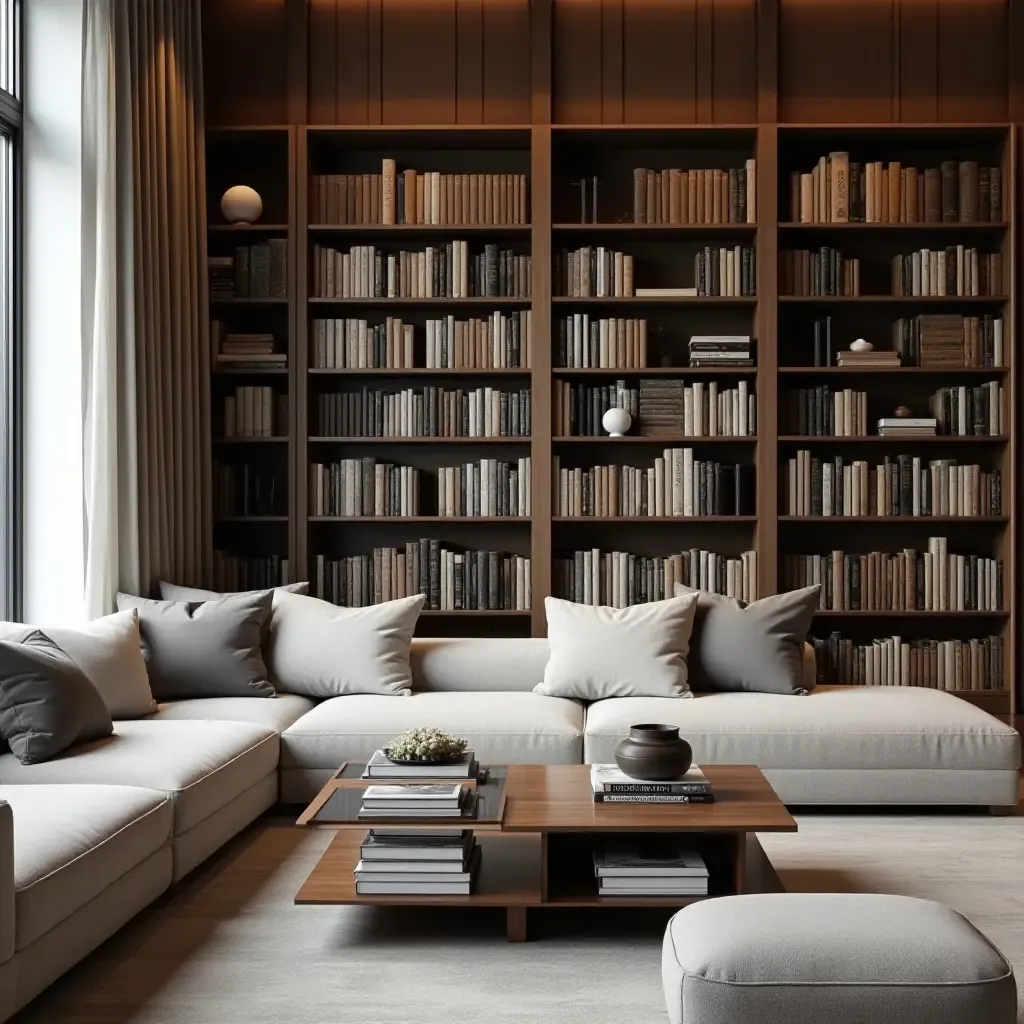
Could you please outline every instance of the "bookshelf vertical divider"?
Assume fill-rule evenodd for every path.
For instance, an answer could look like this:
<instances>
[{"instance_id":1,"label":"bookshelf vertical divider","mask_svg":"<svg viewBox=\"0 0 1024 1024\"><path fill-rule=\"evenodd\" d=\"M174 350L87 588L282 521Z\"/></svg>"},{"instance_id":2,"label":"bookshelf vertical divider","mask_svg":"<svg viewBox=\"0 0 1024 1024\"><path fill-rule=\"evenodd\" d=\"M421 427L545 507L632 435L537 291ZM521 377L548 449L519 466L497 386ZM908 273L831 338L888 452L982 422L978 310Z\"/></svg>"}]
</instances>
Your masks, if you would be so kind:
<instances>
[{"instance_id":1,"label":"bookshelf vertical divider","mask_svg":"<svg viewBox=\"0 0 1024 1024\"><path fill-rule=\"evenodd\" d=\"M308 331L309 327L308 308L308 138L305 126L291 128L291 148L289 164L290 196L290 236L292 243L289 253L291 273L289 283L290 316L289 371L292 435L290 442L293 470L289 479L289 504L291 528L289 532L289 554L293 580L308 578L308 494L307 479L309 460L308 447Z\"/></svg>"}]
</instances>

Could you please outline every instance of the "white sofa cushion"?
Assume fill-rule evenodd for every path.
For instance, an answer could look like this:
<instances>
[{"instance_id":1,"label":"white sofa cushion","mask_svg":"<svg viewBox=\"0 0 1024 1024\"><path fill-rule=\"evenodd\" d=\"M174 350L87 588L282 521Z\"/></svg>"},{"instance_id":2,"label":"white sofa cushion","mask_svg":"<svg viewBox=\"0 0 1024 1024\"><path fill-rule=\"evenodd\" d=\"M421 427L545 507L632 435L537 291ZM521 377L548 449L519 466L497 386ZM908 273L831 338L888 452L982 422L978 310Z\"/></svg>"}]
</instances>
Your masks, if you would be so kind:
<instances>
[{"instance_id":1,"label":"white sofa cushion","mask_svg":"<svg viewBox=\"0 0 1024 1024\"><path fill-rule=\"evenodd\" d=\"M435 726L467 740L482 763L579 763L582 755L583 710L575 701L529 693L491 692L469 692L461 693L420 693L404 699L375 695L352 695L326 700L281 734L283 768L336 768L344 761L364 760L397 734L415 726Z\"/></svg>"},{"instance_id":2,"label":"white sofa cushion","mask_svg":"<svg viewBox=\"0 0 1024 1024\"><path fill-rule=\"evenodd\" d=\"M679 726L681 735L692 745L696 763L755 764L763 768L810 769L1017 769L1020 757L1020 738L1013 728L967 702L941 691L915 687L819 686L807 697L758 693L699 694L689 701L644 697L597 701L587 709L584 756L587 763L612 761L615 744L625 736L631 723L658 722Z\"/></svg>"},{"instance_id":3,"label":"white sofa cushion","mask_svg":"<svg viewBox=\"0 0 1024 1024\"><path fill-rule=\"evenodd\" d=\"M41 785L0 787L0 798L11 805L14 822L15 911L16 949L23 949L74 913L171 840L172 804L166 793L126 786L90 785Z\"/></svg>"},{"instance_id":4,"label":"white sofa cushion","mask_svg":"<svg viewBox=\"0 0 1024 1024\"><path fill-rule=\"evenodd\" d=\"M116 723L113 737L77 746L60 757L38 765L21 765L11 753L0 756L0 786L33 783L128 785L161 791L170 795L174 806L174 834L179 835L196 825L275 771L279 754L279 736L270 728L235 722L171 721L136 720Z\"/></svg>"},{"instance_id":5,"label":"white sofa cushion","mask_svg":"<svg viewBox=\"0 0 1024 1024\"><path fill-rule=\"evenodd\" d=\"M235 697L189 699L158 704L155 714L148 716L149 721L190 720L243 722L267 727L281 733L315 706L315 702L304 696L280 693L270 698Z\"/></svg>"},{"instance_id":6,"label":"white sofa cushion","mask_svg":"<svg viewBox=\"0 0 1024 1024\"><path fill-rule=\"evenodd\" d=\"M415 638L411 641L410 654L413 691L532 691L543 679L550 652L547 638Z\"/></svg>"}]
</instances>

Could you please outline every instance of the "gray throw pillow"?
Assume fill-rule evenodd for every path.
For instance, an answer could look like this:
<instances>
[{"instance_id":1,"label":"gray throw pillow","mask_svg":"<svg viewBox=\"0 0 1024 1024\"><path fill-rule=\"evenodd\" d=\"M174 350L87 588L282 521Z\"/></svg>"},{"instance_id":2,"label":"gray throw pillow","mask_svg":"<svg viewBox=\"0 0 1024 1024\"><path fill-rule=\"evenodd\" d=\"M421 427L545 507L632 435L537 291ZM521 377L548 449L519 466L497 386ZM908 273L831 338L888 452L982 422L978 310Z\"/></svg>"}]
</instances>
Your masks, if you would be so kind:
<instances>
[{"instance_id":1,"label":"gray throw pillow","mask_svg":"<svg viewBox=\"0 0 1024 1024\"><path fill-rule=\"evenodd\" d=\"M238 596L246 594L259 593L264 591L220 592L206 589L175 585L162 580L159 585L161 599L165 601L186 601L199 602L229 596ZM298 582L283 585L270 589L305 595L309 592L309 582Z\"/></svg>"},{"instance_id":2,"label":"gray throw pillow","mask_svg":"<svg viewBox=\"0 0 1024 1024\"><path fill-rule=\"evenodd\" d=\"M111 735L113 728L111 717L99 692L85 674L61 648L42 632L26 626L21 639L0 640L0 735L23 765L36 764L53 758L76 743L99 739Z\"/></svg>"},{"instance_id":3,"label":"gray throw pillow","mask_svg":"<svg viewBox=\"0 0 1024 1024\"><path fill-rule=\"evenodd\" d=\"M802 665L803 648L819 599L820 585L765 598L746 604L735 599L676 584L675 595L698 594L698 604L690 650L690 687L696 691L739 691L805 695Z\"/></svg>"},{"instance_id":4,"label":"gray throw pillow","mask_svg":"<svg viewBox=\"0 0 1024 1024\"><path fill-rule=\"evenodd\" d=\"M261 652L261 631L271 612L272 591L263 591L196 602L172 602L151 600L124 594L117 594L118 610L134 608L138 611L143 651L154 696L159 701L194 698L239 696L270 697L275 695Z\"/></svg>"}]
</instances>

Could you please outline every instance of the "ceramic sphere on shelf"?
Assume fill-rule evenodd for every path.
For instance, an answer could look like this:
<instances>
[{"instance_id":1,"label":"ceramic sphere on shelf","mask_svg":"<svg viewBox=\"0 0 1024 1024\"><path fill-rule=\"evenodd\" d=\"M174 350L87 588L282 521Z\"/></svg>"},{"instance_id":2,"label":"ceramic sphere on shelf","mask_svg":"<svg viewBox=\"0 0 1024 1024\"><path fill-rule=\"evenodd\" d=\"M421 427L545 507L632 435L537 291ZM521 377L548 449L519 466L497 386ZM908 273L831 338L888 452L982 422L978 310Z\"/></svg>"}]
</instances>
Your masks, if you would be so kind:
<instances>
[{"instance_id":1,"label":"ceramic sphere on shelf","mask_svg":"<svg viewBox=\"0 0 1024 1024\"><path fill-rule=\"evenodd\" d=\"M617 407L607 410L602 419L602 424L605 430L612 436L623 436L629 429L632 423L632 417L626 410Z\"/></svg>"},{"instance_id":2,"label":"ceramic sphere on shelf","mask_svg":"<svg viewBox=\"0 0 1024 1024\"><path fill-rule=\"evenodd\" d=\"M236 185L229 188L222 197L220 205L221 211L227 221L233 224L250 224L255 222L261 215L263 208L261 197L253 188L245 185Z\"/></svg>"},{"instance_id":3,"label":"ceramic sphere on shelf","mask_svg":"<svg viewBox=\"0 0 1024 1024\"><path fill-rule=\"evenodd\" d=\"M911 416L911 409L905 405L900 405L895 408L894 415L897 418L907 418Z\"/></svg>"},{"instance_id":4,"label":"ceramic sphere on shelf","mask_svg":"<svg viewBox=\"0 0 1024 1024\"><path fill-rule=\"evenodd\" d=\"M689 769L692 763L692 749L689 743L680 737L678 727L662 724L640 724L631 726L627 737L618 743L614 751L615 760L619 769L629 777L647 781L669 781L681 778Z\"/></svg>"},{"instance_id":5,"label":"ceramic sphere on shelf","mask_svg":"<svg viewBox=\"0 0 1024 1024\"><path fill-rule=\"evenodd\" d=\"M850 350L854 352L868 352L873 350L873 344L862 338L854 340L850 345Z\"/></svg>"}]
</instances>

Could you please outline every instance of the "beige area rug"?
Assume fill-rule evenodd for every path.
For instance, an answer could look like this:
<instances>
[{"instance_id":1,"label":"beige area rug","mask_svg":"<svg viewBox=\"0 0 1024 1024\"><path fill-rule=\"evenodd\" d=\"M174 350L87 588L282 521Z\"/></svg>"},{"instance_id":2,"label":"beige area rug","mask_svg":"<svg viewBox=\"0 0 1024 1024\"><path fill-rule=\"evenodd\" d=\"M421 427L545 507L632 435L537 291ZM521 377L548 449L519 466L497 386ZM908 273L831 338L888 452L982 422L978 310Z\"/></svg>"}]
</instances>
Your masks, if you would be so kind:
<instances>
[{"instance_id":1,"label":"beige area rug","mask_svg":"<svg viewBox=\"0 0 1024 1024\"><path fill-rule=\"evenodd\" d=\"M293 906L291 899L330 837L266 822L255 827L162 902L145 913L19 1016L17 1024L514 1024L642 1024L666 1021L660 985L660 943L665 914L537 912L531 918L532 942L507 945L501 915L487 911L388 910ZM1024 817L859 815L801 815L799 834L763 837L764 845L790 890L890 892L939 899L964 913L994 940L1024 978Z\"/></svg>"}]
</instances>

